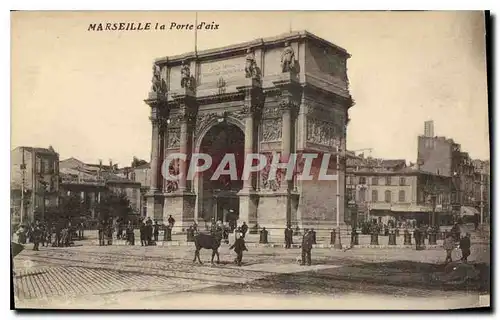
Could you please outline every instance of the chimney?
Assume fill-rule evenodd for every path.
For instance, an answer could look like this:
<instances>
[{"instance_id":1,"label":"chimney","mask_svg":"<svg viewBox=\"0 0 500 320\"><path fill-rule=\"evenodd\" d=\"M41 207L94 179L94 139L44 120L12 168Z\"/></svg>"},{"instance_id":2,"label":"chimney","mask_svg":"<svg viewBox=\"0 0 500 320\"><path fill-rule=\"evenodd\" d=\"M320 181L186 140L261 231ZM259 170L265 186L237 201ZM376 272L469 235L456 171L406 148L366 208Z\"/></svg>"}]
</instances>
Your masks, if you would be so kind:
<instances>
[{"instance_id":1,"label":"chimney","mask_svg":"<svg viewBox=\"0 0 500 320\"><path fill-rule=\"evenodd\" d=\"M109 163L110 171L113 172L113 163L111 159L110 158Z\"/></svg>"},{"instance_id":2,"label":"chimney","mask_svg":"<svg viewBox=\"0 0 500 320\"><path fill-rule=\"evenodd\" d=\"M427 137L434 137L434 124L433 120L429 120L431 121L425 121L424 124L424 136Z\"/></svg>"}]
</instances>

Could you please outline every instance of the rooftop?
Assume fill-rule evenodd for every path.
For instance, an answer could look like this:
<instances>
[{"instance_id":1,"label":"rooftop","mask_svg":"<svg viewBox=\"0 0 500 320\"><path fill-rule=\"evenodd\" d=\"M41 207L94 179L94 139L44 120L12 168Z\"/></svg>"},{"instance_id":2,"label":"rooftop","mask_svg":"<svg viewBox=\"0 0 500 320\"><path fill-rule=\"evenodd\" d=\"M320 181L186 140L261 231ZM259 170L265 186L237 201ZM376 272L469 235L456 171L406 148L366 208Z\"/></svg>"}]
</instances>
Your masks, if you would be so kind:
<instances>
[{"instance_id":1,"label":"rooftop","mask_svg":"<svg viewBox=\"0 0 500 320\"><path fill-rule=\"evenodd\" d=\"M250 47L271 46L280 44L288 41L307 38L327 46L335 49L339 53L343 55L347 58L350 58L350 54L343 48L315 35L305 30L297 31L286 33L271 37L261 38L241 43L217 48L204 50L196 52L190 52L178 55L167 57L157 58L154 63L161 64L168 63L177 64L183 62L181 60L197 58L208 58L217 56L221 54L221 52L230 53L235 53L239 51L243 51Z\"/></svg>"},{"instance_id":2,"label":"rooftop","mask_svg":"<svg viewBox=\"0 0 500 320\"><path fill-rule=\"evenodd\" d=\"M12 150L23 149L29 152L33 152L33 151L37 153L51 154L55 155L58 153L51 147L53 146L49 146L49 148L35 147L20 146L15 148Z\"/></svg>"}]
</instances>

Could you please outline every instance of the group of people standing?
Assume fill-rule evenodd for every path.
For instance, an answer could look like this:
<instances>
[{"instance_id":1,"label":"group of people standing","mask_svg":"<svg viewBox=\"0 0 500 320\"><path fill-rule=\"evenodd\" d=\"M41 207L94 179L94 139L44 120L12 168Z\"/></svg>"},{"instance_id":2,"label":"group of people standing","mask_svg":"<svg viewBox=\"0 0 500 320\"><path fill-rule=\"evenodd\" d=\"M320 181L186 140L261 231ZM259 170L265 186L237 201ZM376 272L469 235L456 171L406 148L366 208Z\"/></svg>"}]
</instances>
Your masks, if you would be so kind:
<instances>
[{"instance_id":1,"label":"group of people standing","mask_svg":"<svg viewBox=\"0 0 500 320\"><path fill-rule=\"evenodd\" d=\"M62 220L55 222L51 222L35 220L35 221L29 224L21 224L19 228L16 232L19 244L33 243L33 251L39 251L40 244L44 247L48 247L50 243L54 247L66 247L71 245L75 239L74 235L77 233L77 238L82 241L83 237L83 232L84 226L82 222L73 227L70 221Z\"/></svg>"}]
</instances>

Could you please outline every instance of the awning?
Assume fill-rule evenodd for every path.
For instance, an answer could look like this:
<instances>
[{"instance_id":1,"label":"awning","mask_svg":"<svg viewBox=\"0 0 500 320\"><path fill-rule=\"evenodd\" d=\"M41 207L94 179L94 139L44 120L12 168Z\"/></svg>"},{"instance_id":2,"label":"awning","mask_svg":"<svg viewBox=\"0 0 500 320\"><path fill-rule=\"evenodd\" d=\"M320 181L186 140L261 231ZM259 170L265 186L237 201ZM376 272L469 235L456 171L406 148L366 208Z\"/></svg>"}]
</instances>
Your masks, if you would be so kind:
<instances>
[{"instance_id":1,"label":"awning","mask_svg":"<svg viewBox=\"0 0 500 320\"><path fill-rule=\"evenodd\" d=\"M479 212L476 208L467 206L462 206L460 210L460 214L463 216L473 216L477 214L479 214Z\"/></svg>"}]
</instances>

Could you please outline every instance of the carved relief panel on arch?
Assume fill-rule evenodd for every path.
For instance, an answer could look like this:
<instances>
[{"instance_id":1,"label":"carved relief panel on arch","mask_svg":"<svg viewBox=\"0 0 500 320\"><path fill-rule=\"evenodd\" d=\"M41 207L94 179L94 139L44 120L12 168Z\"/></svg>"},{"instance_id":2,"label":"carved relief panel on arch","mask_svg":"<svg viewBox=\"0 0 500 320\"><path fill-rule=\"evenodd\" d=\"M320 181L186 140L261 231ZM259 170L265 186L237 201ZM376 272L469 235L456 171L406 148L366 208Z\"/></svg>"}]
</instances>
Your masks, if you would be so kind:
<instances>
[{"instance_id":1,"label":"carved relief panel on arch","mask_svg":"<svg viewBox=\"0 0 500 320\"><path fill-rule=\"evenodd\" d=\"M313 118L307 118L307 142L308 142L320 145L330 146L334 146L339 136L334 123Z\"/></svg>"},{"instance_id":2,"label":"carved relief panel on arch","mask_svg":"<svg viewBox=\"0 0 500 320\"><path fill-rule=\"evenodd\" d=\"M259 139L263 142L267 142L280 141L282 137L282 119L280 118L276 118L274 119L264 119L261 124L262 128L261 135L261 139Z\"/></svg>"},{"instance_id":3,"label":"carved relief panel on arch","mask_svg":"<svg viewBox=\"0 0 500 320\"><path fill-rule=\"evenodd\" d=\"M167 131L167 148L178 148L180 145L180 129L178 128L169 128Z\"/></svg>"}]
</instances>

